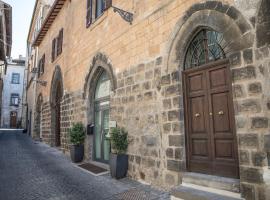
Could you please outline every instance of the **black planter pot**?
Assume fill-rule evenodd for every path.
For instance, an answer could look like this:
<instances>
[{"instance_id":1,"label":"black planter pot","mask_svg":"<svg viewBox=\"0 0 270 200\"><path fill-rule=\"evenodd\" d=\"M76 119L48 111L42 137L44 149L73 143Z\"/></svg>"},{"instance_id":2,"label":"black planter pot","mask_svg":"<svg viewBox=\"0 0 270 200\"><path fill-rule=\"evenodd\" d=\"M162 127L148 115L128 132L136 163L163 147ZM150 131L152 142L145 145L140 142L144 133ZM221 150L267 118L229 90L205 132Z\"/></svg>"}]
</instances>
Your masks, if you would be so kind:
<instances>
[{"instance_id":1,"label":"black planter pot","mask_svg":"<svg viewBox=\"0 0 270 200\"><path fill-rule=\"evenodd\" d=\"M77 162L81 162L83 160L84 154L84 146L83 144L81 145L70 145L70 152L71 160L76 163Z\"/></svg>"},{"instance_id":2,"label":"black planter pot","mask_svg":"<svg viewBox=\"0 0 270 200\"><path fill-rule=\"evenodd\" d=\"M111 153L110 156L110 162L109 160L110 165L110 169L111 175L113 178L120 179L125 177L127 173L128 167L128 155L123 154L119 154L121 155Z\"/></svg>"}]
</instances>

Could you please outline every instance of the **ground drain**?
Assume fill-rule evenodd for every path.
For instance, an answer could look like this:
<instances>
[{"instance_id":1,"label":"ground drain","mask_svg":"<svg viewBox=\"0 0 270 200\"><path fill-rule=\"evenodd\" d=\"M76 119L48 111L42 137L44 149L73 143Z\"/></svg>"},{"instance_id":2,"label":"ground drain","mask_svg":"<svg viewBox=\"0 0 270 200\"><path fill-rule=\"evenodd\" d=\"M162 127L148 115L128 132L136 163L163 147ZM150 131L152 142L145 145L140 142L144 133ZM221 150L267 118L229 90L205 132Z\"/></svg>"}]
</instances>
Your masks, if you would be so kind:
<instances>
[{"instance_id":1,"label":"ground drain","mask_svg":"<svg viewBox=\"0 0 270 200\"><path fill-rule=\"evenodd\" d=\"M116 195L116 198L120 200L150 200L150 193L145 192L145 191L140 190L133 188L135 189L131 189L120 194Z\"/></svg>"}]
</instances>

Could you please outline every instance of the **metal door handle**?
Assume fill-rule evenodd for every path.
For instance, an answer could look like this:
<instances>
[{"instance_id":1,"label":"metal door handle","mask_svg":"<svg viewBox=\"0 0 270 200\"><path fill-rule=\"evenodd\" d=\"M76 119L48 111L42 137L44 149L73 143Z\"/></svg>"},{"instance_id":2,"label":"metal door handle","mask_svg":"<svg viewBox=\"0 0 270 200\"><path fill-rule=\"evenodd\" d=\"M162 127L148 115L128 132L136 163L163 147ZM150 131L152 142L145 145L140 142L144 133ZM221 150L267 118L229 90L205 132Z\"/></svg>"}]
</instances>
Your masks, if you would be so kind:
<instances>
[{"instance_id":1,"label":"metal door handle","mask_svg":"<svg viewBox=\"0 0 270 200\"><path fill-rule=\"evenodd\" d=\"M223 111L219 111L218 114L220 115L224 115L224 112Z\"/></svg>"},{"instance_id":2,"label":"metal door handle","mask_svg":"<svg viewBox=\"0 0 270 200\"><path fill-rule=\"evenodd\" d=\"M211 117L213 115L211 111L209 114Z\"/></svg>"},{"instance_id":3,"label":"metal door handle","mask_svg":"<svg viewBox=\"0 0 270 200\"><path fill-rule=\"evenodd\" d=\"M200 115L201 114L197 113L196 112L195 117L200 117Z\"/></svg>"}]
</instances>

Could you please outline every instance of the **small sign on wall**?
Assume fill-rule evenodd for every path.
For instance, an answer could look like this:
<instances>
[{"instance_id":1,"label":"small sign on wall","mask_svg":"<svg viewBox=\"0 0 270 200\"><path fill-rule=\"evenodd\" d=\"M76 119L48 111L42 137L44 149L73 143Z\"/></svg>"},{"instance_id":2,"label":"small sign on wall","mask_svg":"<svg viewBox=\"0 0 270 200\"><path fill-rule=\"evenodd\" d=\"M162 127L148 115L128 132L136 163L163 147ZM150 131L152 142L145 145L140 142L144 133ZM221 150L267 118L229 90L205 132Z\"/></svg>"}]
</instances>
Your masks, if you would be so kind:
<instances>
[{"instance_id":1,"label":"small sign on wall","mask_svg":"<svg viewBox=\"0 0 270 200\"><path fill-rule=\"evenodd\" d=\"M116 124L117 126L116 122L117 121L109 121L109 128L116 128Z\"/></svg>"}]
</instances>

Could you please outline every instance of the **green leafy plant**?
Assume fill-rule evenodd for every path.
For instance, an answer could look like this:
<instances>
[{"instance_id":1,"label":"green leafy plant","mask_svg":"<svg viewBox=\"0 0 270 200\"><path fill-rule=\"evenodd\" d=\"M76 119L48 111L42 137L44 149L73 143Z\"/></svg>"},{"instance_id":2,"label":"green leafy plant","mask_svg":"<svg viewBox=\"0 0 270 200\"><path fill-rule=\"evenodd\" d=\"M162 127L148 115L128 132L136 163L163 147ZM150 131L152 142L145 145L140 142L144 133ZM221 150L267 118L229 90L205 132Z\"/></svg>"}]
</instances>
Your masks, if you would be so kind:
<instances>
[{"instance_id":1,"label":"green leafy plant","mask_svg":"<svg viewBox=\"0 0 270 200\"><path fill-rule=\"evenodd\" d=\"M69 130L70 142L74 145L79 145L84 143L85 135L85 131L84 127L82 123L74 123L70 129Z\"/></svg>"},{"instance_id":2,"label":"green leafy plant","mask_svg":"<svg viewBox=\"0 0 270 200\"><path fill-rule=\"evenodd\" d=\"M127 151L128 145L128 132L123 128L115 127L117 128L112 128L110 134L110 138L112 147L112 151L117 154L123 154Z\"/></svg>"}]
</instances>

